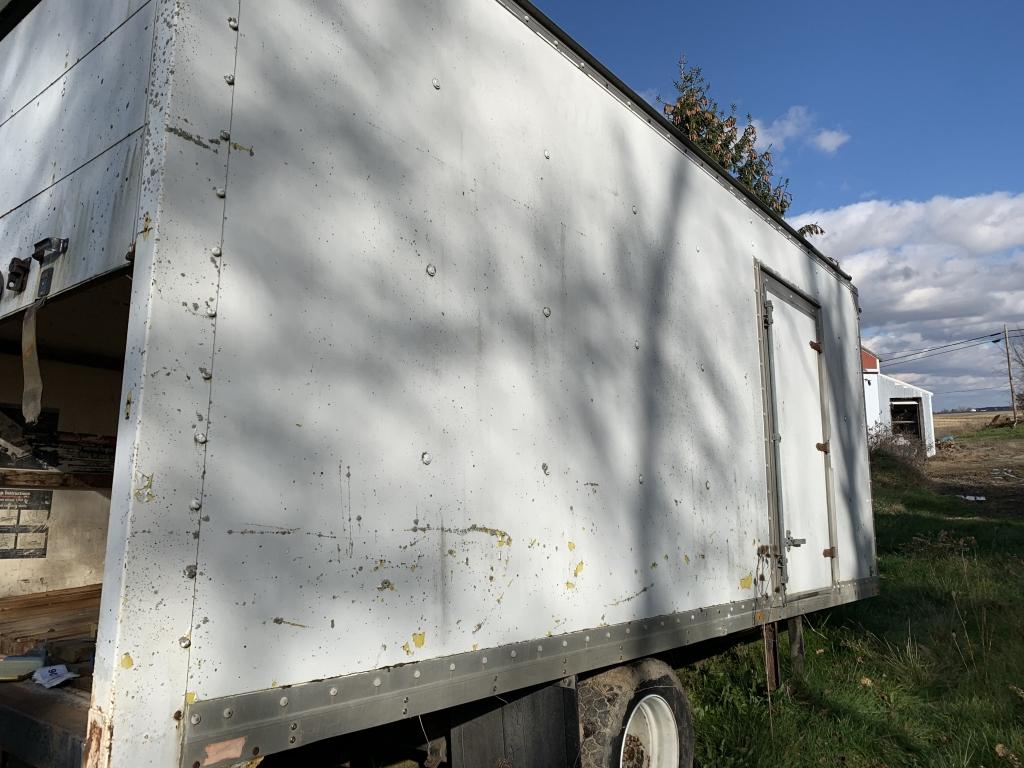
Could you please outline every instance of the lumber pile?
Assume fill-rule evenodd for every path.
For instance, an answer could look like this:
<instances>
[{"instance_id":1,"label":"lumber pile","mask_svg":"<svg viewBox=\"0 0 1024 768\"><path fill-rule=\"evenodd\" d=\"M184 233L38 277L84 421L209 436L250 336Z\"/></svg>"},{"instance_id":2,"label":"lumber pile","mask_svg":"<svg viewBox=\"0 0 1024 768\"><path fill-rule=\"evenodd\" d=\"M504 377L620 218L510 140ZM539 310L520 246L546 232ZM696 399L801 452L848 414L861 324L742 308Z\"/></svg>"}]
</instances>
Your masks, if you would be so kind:
<instances>
[{"instance_id":1,"label":"lumber pile","mask_svg":"<svg viewBox=\"0 0 1024 768\"><path fill-rule=\"evenodd\" d=\"M78 638L95 638L98 622L101 584L17 596L0 598L0 655L17 655L31 651L43 643Z\"/></svg>"}]
</instances>

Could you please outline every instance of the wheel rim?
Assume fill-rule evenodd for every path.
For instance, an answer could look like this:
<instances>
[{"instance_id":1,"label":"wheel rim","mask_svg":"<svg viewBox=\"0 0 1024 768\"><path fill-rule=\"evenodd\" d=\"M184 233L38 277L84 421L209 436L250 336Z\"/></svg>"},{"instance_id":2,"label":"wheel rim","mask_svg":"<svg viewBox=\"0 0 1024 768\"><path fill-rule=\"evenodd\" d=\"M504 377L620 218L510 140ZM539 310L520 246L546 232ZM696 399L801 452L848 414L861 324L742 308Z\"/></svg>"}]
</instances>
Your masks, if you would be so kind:
<instances>
[{"instance_id":1,"label":"wheel rim","mask_svg":"<svg viewBox=\"0 0 1024 768\"><path fill-rule=\"evenodd\" d=\"M628 719L623 737L619 764L621 768L679 768L679 743L678 728L671 708L667 701L660 696L651 694L644 697L635 706Z\"/></svg>"}]
</instances>

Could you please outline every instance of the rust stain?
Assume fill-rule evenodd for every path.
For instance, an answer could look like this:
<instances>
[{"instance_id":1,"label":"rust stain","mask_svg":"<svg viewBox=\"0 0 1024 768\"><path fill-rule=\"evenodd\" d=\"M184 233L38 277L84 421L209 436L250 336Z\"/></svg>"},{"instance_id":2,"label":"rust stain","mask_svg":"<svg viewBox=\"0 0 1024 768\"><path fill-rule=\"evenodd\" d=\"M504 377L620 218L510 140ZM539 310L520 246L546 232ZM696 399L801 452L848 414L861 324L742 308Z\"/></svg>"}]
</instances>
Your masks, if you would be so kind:
<instances>
[{"instance_id":1,"label":"rust stain","mask_svg":"<svg viewBox=\"0 0 1024 768\"><path fill-rule=\"evenodd\" d=\"M112 727L104 723L105 719L100 711L94 708L90 709L87 735L85 744L83 746L83 757L82 764L83 768L105 768L109 765L112 736Z\"/></svg>"},{"instance_id":2,"label":"rust stain","mask_svg":"<svg viewBox=\"0 0 1024 768\"><path fill-rule=\"evenodd\" d=\"M764 620L764 615L763 611L756 611L754 617L755 623L762 623Z\"/></svg>"},{"instance_id":3,"label":"rust stain","mask_svg":"<svg viewBox=\"0 0 1024 768\"><path fill-rule=\"evenodd\" d=\"M605 604L605 607L613 607L633 600L646 592L655 585L652 583L637 591L637 592L625 597L607 604Z\"/></svg>"},{"instance_id":4,"label":"rust stain","mask_svg":"<svg viewBox=\"0 0 1024 768\"><path fill-rule=\"evenodd\" d=\"M200 147L211 151L218 154L218 149L214 146L188 131L178 127L169 125L165 127L166 131Z\"/></svg>"},{"instance_id":5,"label":"rust stain","mask_svg":"<svg viewBox=\"0 0 1024 768\"><path fill-rule=\"evenodd\" d=\"M473 524L465 528L434 527L428 524L424 526L415 525L408 531L415 533L427 533L435 531L439 531L443 534L449 534L463 536L473 533L483 533L494 537L497 541L497 547L511 546L512 542L512 538L508 532L499 529Z\"/></svg>"},{"instance_id":6,"label":"rust stain","mask_svg":"<svg viewBox=\"0 0 1024 768\"><path fill-rule=\"evenodd\" d=\"M143 222L143 227L139 234L142 234L143 240L147 240L152 228L151 226L152 222L150 215L147 210L144 215Z\"/></svg>"}]
</instances>

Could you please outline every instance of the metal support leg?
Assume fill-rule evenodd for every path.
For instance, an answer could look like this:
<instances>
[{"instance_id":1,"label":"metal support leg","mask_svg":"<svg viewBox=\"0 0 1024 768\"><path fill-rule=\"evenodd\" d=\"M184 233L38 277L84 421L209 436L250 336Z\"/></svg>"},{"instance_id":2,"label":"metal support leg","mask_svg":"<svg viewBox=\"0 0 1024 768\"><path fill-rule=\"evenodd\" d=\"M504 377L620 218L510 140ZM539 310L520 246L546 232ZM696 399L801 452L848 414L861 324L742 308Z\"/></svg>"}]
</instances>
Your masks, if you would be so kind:
<instances>
[{"instance_id":1,"label":"metal support leg","mask_svg":"<svg viewBox=\"0 0 1024 768\"><path fill-rule=\"evenodd\" d=\"M802 615L789 618L788 623L789 649L792 668L794 675L800 677L804 676L805 664L805 650Z\"/></svg>"},{"instance_id":2,"label":"metal support leg","mask_svg":"<svg viewBox=\"0 0 1024 768\"><path fill-rule=\"evenodd\" d=\"M778 622L772 622L763 625L766 678L769 693L773 692L778 688L781 676L780 671L778 649Z\"/></svg>"}]
</instances>

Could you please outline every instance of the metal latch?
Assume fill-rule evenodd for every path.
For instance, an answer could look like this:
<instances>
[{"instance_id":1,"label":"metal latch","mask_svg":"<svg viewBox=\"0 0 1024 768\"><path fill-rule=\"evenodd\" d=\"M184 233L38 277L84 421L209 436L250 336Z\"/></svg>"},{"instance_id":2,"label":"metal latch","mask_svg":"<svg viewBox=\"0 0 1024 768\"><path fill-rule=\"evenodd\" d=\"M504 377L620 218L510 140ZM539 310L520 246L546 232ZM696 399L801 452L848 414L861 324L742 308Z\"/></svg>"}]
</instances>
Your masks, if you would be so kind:
<instances>
[{"instance_id":1,"label":"metal latch","mask_svg":"<svg viewBox=\"0 0 1024 768\"><path fill-rule=\"evenodd\" d=\"M31 260L28 258L19 258L15 257L10 260L6 285L7 289L14 292L20 292L24 291L31 266Z\"/></svg>"},{"instance_id":2,"label":"metal latch","mask_svg":"<svg viewBox=\"0 0 1024 768\"><path fill-rule=\"evenodd\" d=\"M773 304L771 300L765 300L764 305L763 319L764 327L767 328L773 324Z\"/></svg>"},{"instance_id":3,"label":"metal latch","mask_svg":"<svg viewBox=\"0 0 1024 768\"><path fill-rule=\"evenodd\" d=\"M790 531L786 529L786 533L784 543L786 548L788 549L792 547L799 547L806 544L806 538L793 538Z\"/></svg>"},{"instance_id":4,"label":"metal latch","mask_svg":"<svg viewBox=\"0 0 1024 768\"><path fill-rule=\"evenodd\" d=\"M54 271L53 262L61 255L67 252L69 243L68 238L48 237L35 243L32 258L38 261L43 268L40 274L39 283L37 291L37 298L42 298L48 296L51 289Z\"/></svg>"}]
</instances>

